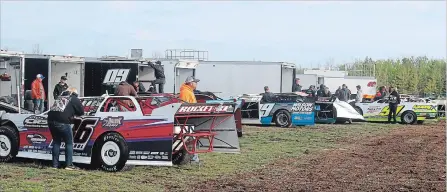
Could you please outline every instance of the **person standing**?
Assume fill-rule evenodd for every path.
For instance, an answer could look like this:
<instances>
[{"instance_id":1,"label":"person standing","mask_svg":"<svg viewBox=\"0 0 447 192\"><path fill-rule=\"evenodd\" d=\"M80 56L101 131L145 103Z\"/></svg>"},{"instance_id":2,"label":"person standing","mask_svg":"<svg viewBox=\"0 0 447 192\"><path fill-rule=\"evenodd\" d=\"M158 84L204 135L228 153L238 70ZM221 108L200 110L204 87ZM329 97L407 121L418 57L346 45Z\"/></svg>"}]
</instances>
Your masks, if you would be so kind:
<instances>
[{"instance_id":1,"label":"person standing","mask_svg":"<svg viewBox=\"0 0 447 192\"><path fill-rule=\"evenodd\" d=\"M355 102L358 103L362 102L363 97L363 93L361 89L361 86L359 85L356 86L357 92Z\"/></svg>"},{"instance_id":2,"label":"person standing","mask_svg":"<svg viewBox=\"0 0 447 192\"><path fill-rule=\"evenodd\" d=\"M164 69L161 63L161 61L157 61L156 64L154 64L151 62L148 63L148 65L152 67L154 70L154 72L156 80L155 80L151 82L154 87L157 83L158 85L158 93L164 93L164 89L165 79Z\"/></svg>"},{"instance_id":3,"label":"person standing","mask_svg":"<svg viewBox=\"0 0 447 192\"><path fill-rule=\"evenodd\" d=\"M397 89L392 86L390 86L389 91L390 94L388 95L389 105L388 123L391 123L391 118L393 118L393 123L395 124L397 123L396 116L396 112L397 108L401 101L400 96L400 95L397 91Z\"/></svg>"},{"instance_id":4,"label":"person standing","mask_svg":"<svg viewBox=\"0 0 447 192\"><path fill-rule=\"evenodd\" d=\"M339 100L341 101L345 101L346 103L349 99L349 91L346 85L344 83L342 86L342 90L341 88L340 93Z\"/></svg>"},{"instance_id":5,"label":"person standing","mask_svg":"<svg viewBox=\"0 0 447 192\"><path fill-rule=\"evenodd\" d=\"M199 79L195 79L193 76L189 76L181 86L180 89L179 99L183 101L183 102L192 103L197 103L196 96L195 98L194 89L195 91L197 87L197 83L201 81ZM199 154L194 154L192 161L197 163L200 161L198 155Z\"/></svg>"},{"instance_id":6,"label":"person standing","mask_svg":"<svg viewBox=\"0 0 447 192\"><path fill-rule=\"evenodd\" d=\"M301 92L302 86L298 83L300 83L300 79L298 77L297 79L296 77L295 82L292 87L292 92Z\"/></svg>"},{"instance_id":7,"label":"person standing","mask_svg":"<svg viewBox=\"0 0 447 192\"><path fill-rule=\"evenodd\" d=\"M73 119L76 116L80 116L84 115L83 107L78 97L77 89L73 88L69 88L67 92L64 92L64 94L57 98L48 113L48 126L53 139L52 156L52 168L59 168L60 164L59 163L60 148L62 141L65 143L65 156L66 168L64 169L70 170L79 169L73 165L73 133L71 124L74 124Z\"/></svg>"},{"instance_id":8,"label":"person standing","mask_svg":"<svg viewBox=\"0 0 447 192\"><path fill-rule=\"evenodd\" d=\"M334 95L338 98L342 97L341 96L341 86L339 86L335 92Z\"/></svg>"},{"instance_id":9,"label":"person standing","mask_svg":"<svg viewBox=\"0 0 447 192\"><path fill-rule=\"evenodd\" d=\"M264 93L262 95L262 99L261 97L260 103L270 103L274 102L274 95L271 91L270 93L270 90L268 86L264 86Z\"/></svg>"},{"instance_id":10,"label":"person standing","mask_svg":"<svg viewBox=\"0 0 447 192\"><path fill-rule=\"evenodd\" d=\"M123 82L120 82L115 91L115 95L118 96L132 96L136 97L137 95L137 93L134 87L125 81L121 81Z\"/></svg>"},{"instance_id":11,"label":"person standing","mask_svg":"<svg viewBox=\"0 0 447 192\"><path fill-rule=\"evenodd\" d=\"M63 76L62 76L59 83L55 85L54 92L53 90L53 95L54 99L57 99L61 94L63 92L68 89L68 85L66 83L67 79L68 81L67 77Z\"/></svg>"},{"instance_id":12,"label":"person standing","mask_svg":"<svg viewBox=\"0 0 447 192\"><path fill-rule=\"evenodd\" d=\"M330 97L332 96L330 91L329 91L328 87L324 86L324 84L322 84L321 83L320 88L317 92L317 96L320 97Z\"/></svg>"},{"instance_id":13,"label":"person standing","mask_svg":"<svg viewBox=\"0 0 447 192\"><path fill-rule=\"evenodd\" d=\"M45 77L41 74L37 74L36 77L36 79L32 82L31 87L31 94L34 106L34 110L35 114L38 114L43 113L44 109L45 93L45 89L43 84L42 81Z\"/></svg>"},{"instance_id":14,"label":"person standing","mask_svg":"<svg viewBox=\"0 0 447 192\"><path fill-rule=\"evenodd\" d=\"M306 90L306 94L310 95L309 96L309 97L316 98L317 91L316 90L315 85L311 85L307 91Z\"/></svg>"}]
</instances>

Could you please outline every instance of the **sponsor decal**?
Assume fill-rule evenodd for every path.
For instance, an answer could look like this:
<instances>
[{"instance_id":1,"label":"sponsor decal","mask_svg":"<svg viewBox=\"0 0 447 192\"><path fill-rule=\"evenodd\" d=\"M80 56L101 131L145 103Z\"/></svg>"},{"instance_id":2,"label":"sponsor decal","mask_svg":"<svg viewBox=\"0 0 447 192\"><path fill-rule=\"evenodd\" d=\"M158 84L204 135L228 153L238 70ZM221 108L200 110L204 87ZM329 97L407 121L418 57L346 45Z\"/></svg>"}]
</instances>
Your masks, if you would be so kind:
<instances>
[{"instance_id":1,"label":"sponsor decal","mask_svg":"<svg viewBox=\"0 0 447 192\"><path fill-rule=\"evenodd\" d=\"M25 128L48 128L48 125L47 118L42 116L38 116L34 115L35 116L30 116L26 118L25 118L23 123Z\"/></svg>"},{"instance_id":2,"label":"sponsor decal","mask_svg":"<svg viewBox=\"0 0 447 192\"><path fill-rule=\"evenodd\" d=\"M414 105L413 108L413 110L435 110L436 108L436 106L432 105Z\"/></svg>"},{"instance_id":3,"label":"sponsor decal","mask_svg":"<svg viewBox=\"0 0 447 192\"><path fill-rule=\"evenodd\" d=\"M106 74L103 81L103 84L110 85L116 85L123 81L126 81L128 77L130 70L131 69L109 69Z\"/></svg>"},{"instance_id":4,"label":"sponsor decal","mask_svg":"<svg viewBox=\"0 0 447 192\"><path fill-rule=\"evenodd\" d=\"M292 108L291 111L296 112L312 112L314 108L314 104L312 103L295 103Z\"/></svg>"},{"instance_id":5,"label":"sponsor decal","mask_svg":"<svg viewBox=\"0 0 447 192\"><path fill-rule=\"evenodd\" d=\"M383 108L380 106L371 106L367 108L367 113L374 113L379 111Z\"/></svg>"},{"instance_id":6,"label":"sponsor decal","mask_svg":"<svg viewBox=\"0 0 447 192\"><path fill-rule=\"evenodd\" d=\"M108 116L110 117L105 117L102 121L102 127L111 130L113 130L123 125L123 121L124 117L122 116L114 117Z\"/></svg>"},{"instance_id":7,"label":"sponsor decal","mask_svg":"<svg viewBox=\"0 0 447 192\"><path fill-rule=\"evenodd\" d=\"M224 112L233 112L234 109L233 106L229 105L220 105L216 106L210 105L203 105L201 106L181 106L177 112L180 113L201 113Z\"/></svg>"},{"instance_id":8,"label":"sponsor decal","mask_svg":"<svg viewBox=\"0 0 447 192\"><path fill-rule=\"evenodd\" d=\"M33 144L40 144L45 143L47 139L43 135L39 134L28 134L26 137L26 138L28 142L28 143Z\"/></svg>"},{"instance_id":9,"label":"sponsor decal","mask_svg":"<svg viewBox=\"0 0 447 192\"><path fill-rule=\"evenodd\" d=\"M74 134L73 141L73 150L76 151L83 151L87 145L90 140L90 139L93 134L95 128L100 119L101 118L95 117L89 117L87 118L77 118L73 119L73 136ZM62 142L60 147L61 149L65 149L65 142ZM53 148L53 140L52 140L49 146L49 148Z\"/></svg>"}]
</instances>

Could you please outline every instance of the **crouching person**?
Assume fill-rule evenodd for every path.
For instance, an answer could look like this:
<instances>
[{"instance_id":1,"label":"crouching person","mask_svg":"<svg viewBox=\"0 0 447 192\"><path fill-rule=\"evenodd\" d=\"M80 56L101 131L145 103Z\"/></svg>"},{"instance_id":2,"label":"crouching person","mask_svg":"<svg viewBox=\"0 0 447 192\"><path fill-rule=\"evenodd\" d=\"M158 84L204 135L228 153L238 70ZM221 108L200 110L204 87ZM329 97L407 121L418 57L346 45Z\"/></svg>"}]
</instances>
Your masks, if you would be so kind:
<instances>
[{"instance_id":1,"label":"crouching person","mask_svg":"<svg viewBox=\"0 0 447 192\"><path fill-rule=\"evenodd\" d=\"M59 163L60 147L62 142L66 143L65 144L65 157L66 167L65 169L69 170L78 169L73 164L73 129L72 131L73 118L76 116L80 116L84 115L83 107L78 97L76 88L70 88L56 99L49 112L48 113L48 125L53 139L52 156L52 164L53 168L59 168Z\"/></svg>"}]
</instances>

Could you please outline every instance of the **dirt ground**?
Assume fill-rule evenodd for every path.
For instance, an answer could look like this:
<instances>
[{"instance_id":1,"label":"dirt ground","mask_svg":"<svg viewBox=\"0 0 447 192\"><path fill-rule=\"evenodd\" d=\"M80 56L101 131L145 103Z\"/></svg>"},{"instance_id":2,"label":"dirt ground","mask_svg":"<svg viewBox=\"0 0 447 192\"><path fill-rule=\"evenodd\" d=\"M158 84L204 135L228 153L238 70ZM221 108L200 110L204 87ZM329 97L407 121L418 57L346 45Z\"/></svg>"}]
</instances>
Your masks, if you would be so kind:
<instances>
[{"instance_id":1,"label":"dirt ground","mask_svg":"<svg viewBox=\"0 0 447 192\"><path fill-rule=\"evenodd\" d=\"M445 178L446 155L445 151L445 121L436 125L422 125L406 126L395 130L387 135L345 140L340 141L342 148L313 153L294 159L284 159L259 170L232 176L224 176L215 180L200 183L193 188L198 191L446 191Z\"/></svg>"}]
</instances>

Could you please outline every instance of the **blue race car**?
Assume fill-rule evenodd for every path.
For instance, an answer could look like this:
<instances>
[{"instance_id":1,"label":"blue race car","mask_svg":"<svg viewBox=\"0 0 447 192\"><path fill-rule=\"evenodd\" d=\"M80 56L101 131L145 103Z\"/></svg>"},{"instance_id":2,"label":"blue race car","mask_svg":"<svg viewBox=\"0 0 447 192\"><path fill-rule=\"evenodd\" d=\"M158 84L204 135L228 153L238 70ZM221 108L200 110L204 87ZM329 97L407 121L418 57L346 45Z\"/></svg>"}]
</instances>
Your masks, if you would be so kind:
<instances>
[{"instance_id":1,"label":"blue race car","mask_svg":"<svg viewBox=\"0 0 447 192\"><path fill-rule=\"evenodd\" d=\"M315 102L303 96L293 93L277 93L275 96L274 102L270 103L261 103L261 95L253 95L246 94L237 99L242 101L242 124L254 124L269 125L274 124L279 127L285 127L309 125L315 125Z\"/></svg>"}]
</instances>

